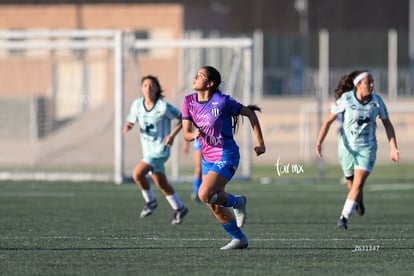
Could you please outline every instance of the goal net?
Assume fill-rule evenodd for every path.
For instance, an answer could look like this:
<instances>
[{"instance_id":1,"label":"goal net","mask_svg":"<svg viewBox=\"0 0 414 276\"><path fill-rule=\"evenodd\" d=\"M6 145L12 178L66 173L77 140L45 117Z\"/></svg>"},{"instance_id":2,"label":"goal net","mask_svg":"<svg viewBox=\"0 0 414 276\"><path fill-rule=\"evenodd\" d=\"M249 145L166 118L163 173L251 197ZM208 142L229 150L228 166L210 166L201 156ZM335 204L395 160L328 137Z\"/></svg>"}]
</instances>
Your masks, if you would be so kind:
<instances>
[{"instance_id":1,"label":"goal net","mask_svg":"<svg viewBox=\"0 0 414 276\"><path fill-rule=\"evenodd\" d=\"M0 127L0 179L32 180L107 181L121 183L128 179L134 166L142 159L138 132L122 135L121 131L132 100L140 96L140 78L148 73L158 77L165 91L166 100L181 109L182 98L191 92L192 79L200 66L211 65L219 69L222 74L224 92L232 95L246 105L251 101L252 78L252 41L247 39L201 38L190 34L179 40L169 40L137 39L134 34L113 30L64 30L58 31L10 31L0 32L0 74L4 77L0 87L1 106ZM167 168L171 181L183 181L191 178L193 169L191 145L189 154L183 155L183 139L176 139ZM250 140L251 134L244 123L236 136L243 156L237 177L245 178L251 177L251 153Z\"/></svg>"}]
</instances>

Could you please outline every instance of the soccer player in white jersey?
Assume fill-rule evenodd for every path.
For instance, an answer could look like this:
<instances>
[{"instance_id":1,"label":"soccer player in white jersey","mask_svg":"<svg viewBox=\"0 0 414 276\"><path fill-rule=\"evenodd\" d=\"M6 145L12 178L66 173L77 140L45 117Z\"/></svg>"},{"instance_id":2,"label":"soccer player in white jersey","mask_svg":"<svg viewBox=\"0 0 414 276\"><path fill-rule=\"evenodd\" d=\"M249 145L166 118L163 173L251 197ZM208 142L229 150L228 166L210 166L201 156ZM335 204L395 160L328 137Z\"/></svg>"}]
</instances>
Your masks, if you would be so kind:
<instances>
[{"instance_id":1,"label":"soccer player in white jersey","mask_svg":"<svg viewBox=\"0 0 414 276\"><path fill-rule=\"evenodd\" d=\"M142 78L141 85L141 89L143 96L137 99L132 103L123 132L126 133L130 131L136 123L138 124L140 134L143 158L136 166L133 171L133 179L140 188L146 204L140 214L141 219L151 215L157 206L157 201L151 188L150 183L146 177L148 173L156 185L161 191L170 205L174 210L174 216L171 224L181 224L184 217L188 211L168 181L165 172L165 163L168 159L170 155L170 148L172 145L175 137L182 127L181 111L163 99L163 91L157 78L150 75ZM171 121L175 119L179 121L171 131Z\"/></svg>"},{"instance_id":2,"label":"soccer player in white jersey","mask_svg":"<svg viewBox=\"0 0 414 276\"><path fill-rule=\"evenodd\" d=\"M377 145L376 132L376 120L378 116L383 123L389 141L390 149L390 158L393 163L398 162L400 153L397 144L394 128L391 122L385 105L381 97L374 93L374 81L371 73L367 71L355 71L343 77L340 82L336 91L336 104L332 106L331 111L323 123L319 132L316 145L316 153L319 158L322 158L322 144L327 134L331 124L336 120L338 116L342 116L342 126L340 129L338 137L338 156L345 177L347 181L348 193L337 227L346 231L348 221L355 209L361 216L366 211L363 202L363 188L366 180L373 168L376 160ZM351 86L352 90L344 89Z\"/></svg>"}]
</instances>

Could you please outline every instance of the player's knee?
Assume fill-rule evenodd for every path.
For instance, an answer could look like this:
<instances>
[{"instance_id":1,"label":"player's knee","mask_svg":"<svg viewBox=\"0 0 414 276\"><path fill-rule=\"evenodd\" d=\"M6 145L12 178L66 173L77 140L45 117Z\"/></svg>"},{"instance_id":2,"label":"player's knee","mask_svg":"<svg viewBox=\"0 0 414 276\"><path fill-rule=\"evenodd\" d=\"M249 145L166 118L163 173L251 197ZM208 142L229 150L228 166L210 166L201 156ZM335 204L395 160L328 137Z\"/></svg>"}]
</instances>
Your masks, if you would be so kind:
<instances>
[{"instance_id":1,"label":"player's knee","mask_svg":"<svg viewBox=\"0 0 414 276\"><path fill-rule=\"evenodd\" d=\"M199 191L198 194L198 198L199 198L201 202L206 203L208 203L208 199L209 199L207 194L204 193Z\"/></svg>"},{"instance_id":2,"label":"player's knee","mask_svg":"<svg viewBox=\"0 0 414 276\"><path fill-rule=\"evenodd\" d=\"M215 194L210 195L201 191L199 191L198 195L201 202L213 204L216 204L218 197L218 193L213 193Z\"/></svg>"},{"instance_id":3,"label":"player's knee","mask_svg":"<svg viewBox=\"0 0 414 276\"><path fill-rule=\"evenodd\" d=\"M136 183L140 183L144 181L144 179L146 176L147 175L143 173L138 171L139 172L134 172L132 175L133 179Z\"/></svg>"}]
</instances>

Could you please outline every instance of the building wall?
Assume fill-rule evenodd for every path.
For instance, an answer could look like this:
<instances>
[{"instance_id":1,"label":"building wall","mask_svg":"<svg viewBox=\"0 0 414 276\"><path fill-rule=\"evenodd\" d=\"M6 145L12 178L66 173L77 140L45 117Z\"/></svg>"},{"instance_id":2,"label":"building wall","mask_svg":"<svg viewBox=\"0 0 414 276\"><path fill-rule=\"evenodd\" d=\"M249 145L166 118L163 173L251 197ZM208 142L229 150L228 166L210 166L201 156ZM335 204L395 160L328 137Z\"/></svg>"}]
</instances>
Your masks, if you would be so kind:
<instances>
[{"instance_id":1,"label":"building wall","mask_svg":"<svg viewBox=\"0 0 414 276\"><path fill-rule=\"evenodd\" d=\"M169 30L172 38L177 38L181 34L183 27L183 6L179 4L152 5L150 4L103 4L97 5L87 4L81 5L67 4L65 5L0 5L0 26L4 29L68 29L79 28L104 29L117 28L127 30L142 30L157 29L161 28Z\"/></svg>"},{"instance_id":2,"label":"building wall","mask_svg":"<svg viewBox=\"0 0 414 276\"><path fill-rule=\"evenodd\" d=\"M176 39L180 37L183 31L183 20L184 7L179 4L164 4L160 5L146 4L100 4L96 5L88 4L79 5L73 4L64 4L62 5L0 5L0 25L2 30L45 30L68 29L120 29L130 32L135 32L139 35L144 34L146 38L170 39ZM0 95L10 94L15 95L47 95L50 88L51 68L44 64L51 64L51 55L48 51L32 56L26 54L10 55L6 50L0 53L0 73L4 76L8 76L7 81L0 83ZM178 55L171 50L160 54L156 52L146 55L134 63L140 65L140 69L128 73L131 74L152 74L158 76L165 87L166 95L178 86L175 72L179 71ZM137 87L128 87L127 94L136 95ZM104 83L111 83L111 80L95 79ZM110 95L110 90L103 94ZM104 63L102 66L110 70ZM109 85L106 89L112 89ZM103 75L108 76L110 72Z\"/></svg>"},{"instance_id":3,"label":"building wall","mask_svg":"<svg viewBox=\"0 0 414 276\"><path fill-rule=\"evenodd\" d=\"M85 7L104 7L110 5L123 6L132 11L134 6L143 5L156 6L177 5L187 8L185 23L187 29L201 29L205 30L218 29L223 32L251 32L256 29L261 29L267 32L299 33L299 19L306 19L310 30L317 30L321 28L327 28L332 31L357 30L386 30L390 28L407 31L408 27L408 20L409 0L390 1L386 0L338 0L334 1L318 0L307 0L308 4L307 19L301 16L295 8L295 1L291 0L229 0L223 1L201 0L89 0L82 1L75 0L5 0L0 2L0 9L10 7L17 9L25 9L40 8L36 15L39 22L44 22L42 14L48 12L62 15L59 21L66 20L76 27L79 22L73 15L78 13ZM60 7L59 13L53 10L53 7ZM48 26L60 23L48 21ZM72 6L71 10L65 10L64 6ZM161 23L154 17L156 24ZM48 11L43 8L48 6ZM121 17L122 21L126 19ZM163 17L163 21L167 20Z\"/></svg>"}]
</instances>

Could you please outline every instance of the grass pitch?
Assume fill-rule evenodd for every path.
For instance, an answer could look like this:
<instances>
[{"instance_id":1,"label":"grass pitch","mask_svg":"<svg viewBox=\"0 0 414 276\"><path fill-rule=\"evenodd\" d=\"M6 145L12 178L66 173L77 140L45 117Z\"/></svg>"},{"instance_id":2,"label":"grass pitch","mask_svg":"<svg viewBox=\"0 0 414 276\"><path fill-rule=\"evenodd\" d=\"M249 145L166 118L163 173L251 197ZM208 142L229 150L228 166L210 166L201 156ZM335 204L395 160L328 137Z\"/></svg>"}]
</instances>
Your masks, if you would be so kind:
<instances>
[{"instance_id":1,"label":"grass pitch","mask_svg":"<svg viewBox=\"0 0 414 276\"><path fill-rule=\"evenodd\" d=\"M355 214L349 222L348 231L337 231L336 224L346 196L346 186L339 184L340 171L337 167L327 168L325 180L319 181L314 178L314 168L308 168L300 175L286 175L280 178L271 167L256 168L253 180L249 182L232 181L228 186L228 191L237 194L245 194L248 199L248 220L243 230L249 238L249 248L245 250L223 251L218 249L230 240L205 205L190 201L191 183L176 184L175 189L190 210L182 225L171 225L172 211L156 189L159 205L154 214L145 219L139 219L139 213L144 203L138 188L132 184L118 186L110 183L14 182L0 182L0 275L351 275L412 275L414 268L414 214L412 210L414 195L414 173L411 166L398 165L382 167L378 166L368 180L365 189L366 214L362 218ZM260 184L262 176L267 176L266 181Z\"/></svg>"}]
</instances>

